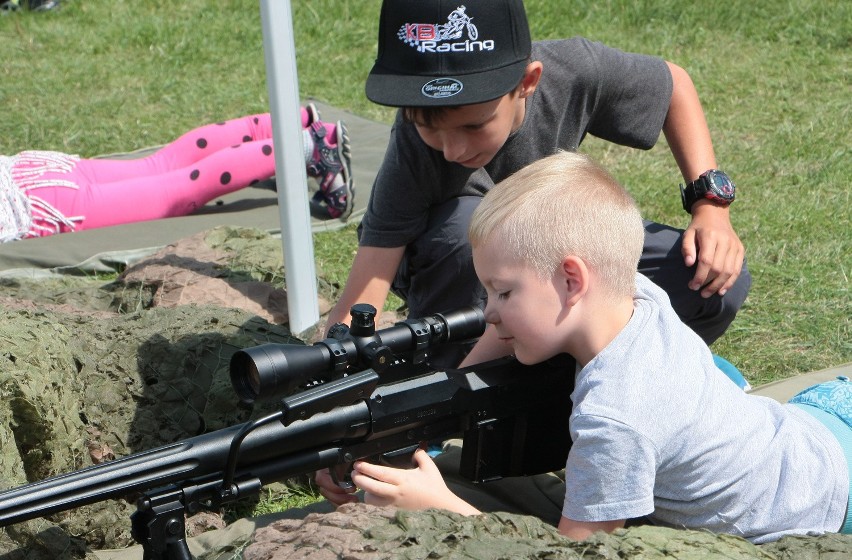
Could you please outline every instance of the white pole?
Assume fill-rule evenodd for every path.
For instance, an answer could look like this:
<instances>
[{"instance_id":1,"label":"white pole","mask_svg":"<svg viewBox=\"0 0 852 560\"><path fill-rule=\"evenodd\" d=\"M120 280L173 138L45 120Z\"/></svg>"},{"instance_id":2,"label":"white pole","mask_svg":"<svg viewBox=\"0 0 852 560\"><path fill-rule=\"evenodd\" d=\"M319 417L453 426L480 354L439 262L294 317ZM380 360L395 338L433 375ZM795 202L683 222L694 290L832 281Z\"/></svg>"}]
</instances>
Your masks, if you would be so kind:
<instances>
[{"instance_id":1,"label":"white pole","mask_svg":"<svg viewBox=\"0 0 852 560\"><path fill-rule=\"evenodd\" d=\"M276 178L284 257L290 331L295 334L302 333L319 321L315 267L301 124L300 103L290 0L260 0L261 19L268 90L273 132Z\"/></svg>"}]
</instances>

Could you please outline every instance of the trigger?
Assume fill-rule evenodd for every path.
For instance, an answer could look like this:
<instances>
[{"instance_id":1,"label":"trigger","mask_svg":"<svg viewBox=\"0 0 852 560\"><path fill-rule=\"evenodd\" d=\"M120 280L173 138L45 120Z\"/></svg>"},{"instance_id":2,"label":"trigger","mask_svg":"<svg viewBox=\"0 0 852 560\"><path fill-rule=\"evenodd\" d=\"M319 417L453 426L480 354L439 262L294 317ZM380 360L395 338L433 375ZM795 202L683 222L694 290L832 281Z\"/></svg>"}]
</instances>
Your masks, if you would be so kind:
<instances>
[{"instance_id":1,"label":"trigger","mask_svg":"<svg viewBox=\"0 0 852 560\"><path fill-rule=\"evenodd\" d=\"M341 488L345 490L350 490L355 488L355 484L352 482L351 475L351 463L346 463L333 466L329 468L330 475L334 483Z\"/></svg>"}]
</instances>

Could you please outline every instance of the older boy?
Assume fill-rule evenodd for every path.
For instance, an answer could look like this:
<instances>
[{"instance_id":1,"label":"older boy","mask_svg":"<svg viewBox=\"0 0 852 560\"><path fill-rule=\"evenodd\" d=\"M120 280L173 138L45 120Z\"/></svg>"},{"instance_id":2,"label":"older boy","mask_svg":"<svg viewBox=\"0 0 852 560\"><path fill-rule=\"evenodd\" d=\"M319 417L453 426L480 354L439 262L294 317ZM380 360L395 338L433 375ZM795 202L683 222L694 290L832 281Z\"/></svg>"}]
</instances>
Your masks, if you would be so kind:
<instances>
[{"instance_id":1,"label":"older boy","mask_svg":"<svg viewBox=\"0 0 852 560\"><path fill-rule=\"evenodd\" d=\"M605 171L584 156L563 152L536 162L493 188L473 214L470 232L475 268L489 296L485 314L496 343L502 344L523 363L535 364L561 353L573 354L578 364L571 401L570 429L573 445L567 458L560 533L581 540L595 531L622 527L626 520L646 516L653 523L733 534L760 544L788 534L852 532L849 507L852 442L852 383L843 380L808 390L784 406L768 398L749 395L732 385L715 365L707 345L678 319L663 291L636 271L643 244L642 218L629 195ZM402 470L356 462L352 481L364 491L367 503L413 509L437 507L472 515L479 511L449 490L432 460L422 451L415 454L416 469ZM543 216L540 209L544 204L551 210Z\"/></svg>"},{"instance_id":2,"label":"older boy","mask_svg":"<svg viewBox=\"0 0 852 560\"><path fill-rule=\"evenodd\" d=\"M366 83L367 97L377 103L401 108L360 229L360 246L341 297L329 315L328 324L348 321L348 311L354 303L367 302L381 310L390 289L404 298L411 316L422 316L467 305L484 305L484 292L473 270L466 235L470 214L491 186L532 162L562 149L575 151L587 134L636 148L651 149L663 131L686 183L684 206L693 219L685 232L648 221L641 270L667 291L680 316L709 343L723 334L747 295L751 277L743 267L744 249L730 222L728 206L733 199L733 184L717 167L710 135L695 88L685 70L661 59L623 52L582 38L532 43L522 0L466 0L463 4L442 0L384 0L380 17L378 57ZM552 210L546 205L539 209L543 216Z\"/></svg>"}]
</instances>

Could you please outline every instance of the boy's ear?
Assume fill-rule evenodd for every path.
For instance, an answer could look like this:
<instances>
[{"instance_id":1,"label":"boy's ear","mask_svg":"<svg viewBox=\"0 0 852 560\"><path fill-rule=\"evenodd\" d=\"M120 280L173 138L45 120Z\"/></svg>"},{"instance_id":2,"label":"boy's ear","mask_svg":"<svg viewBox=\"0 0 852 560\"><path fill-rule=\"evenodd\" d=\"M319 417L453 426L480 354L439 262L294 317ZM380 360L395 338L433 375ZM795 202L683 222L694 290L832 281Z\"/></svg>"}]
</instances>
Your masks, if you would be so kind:
<instances>
[{"instance_id":1,"label":"boy's ear","mask_svg":"<svg viewBox=\"0 0 852 560\"><path fill-rule=\"evenodd\" d=\"M543 68L543 64L539 61L533 61L528 64L519 86L519 97L524 98L529 97L536 89L541 79Z\"/></svg>"},{"instance_id":2,"label":"boy's ear","mask_svg":"<svg viewBox=\"0 0 852 560\"><path fill-rule=\"evenodd\" d=\"M562 280L565 284L565 303L569 306L573 306L582 299L588 290L589 286L589 270L584 261L578 257L572 255L564 258L561 265Z\"/></svg>"}]
</instances>

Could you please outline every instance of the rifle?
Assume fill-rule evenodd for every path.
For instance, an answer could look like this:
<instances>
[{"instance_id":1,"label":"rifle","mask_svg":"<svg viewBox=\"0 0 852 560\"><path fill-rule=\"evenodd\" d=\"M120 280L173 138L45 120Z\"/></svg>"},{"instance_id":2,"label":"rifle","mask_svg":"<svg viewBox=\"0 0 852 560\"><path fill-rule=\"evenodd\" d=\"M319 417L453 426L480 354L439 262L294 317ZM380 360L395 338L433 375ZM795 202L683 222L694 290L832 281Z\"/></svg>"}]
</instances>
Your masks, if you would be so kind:
<instances>
[{"instance_id":1,"label":"rifle","mask_svg":"<svg viewBox=\"0 0 852 560\"><path fill-rule=\"evenodd\" d=\"M352 308L351 328L339 323L330 329L328 337L312 346L267 344L237 351L230 360L231 384L244 403L282 398L280 410L265 417L108 462L0 492L0 527L106 500L138 494L137 511L131 515L132 536L143 548L145 560L191 559L185 537L185 516L203 510L217 511L225 504L260 493L262 486L329 467L339 484L347 484L344 467L361 458L397 465L421 444L460 436L464 438L460 475L477 482L562 469L571 443L568 431L569 397L573 387L573 360L565 355L561 362L524 366L509 358L469 368L438 370L429 365L430 352L437 344L473 340L482 334L485 324L482 312L474 307L401 322L377 332L374 321L376 309L360 303Z\"/></svg>"}]
</instances>

